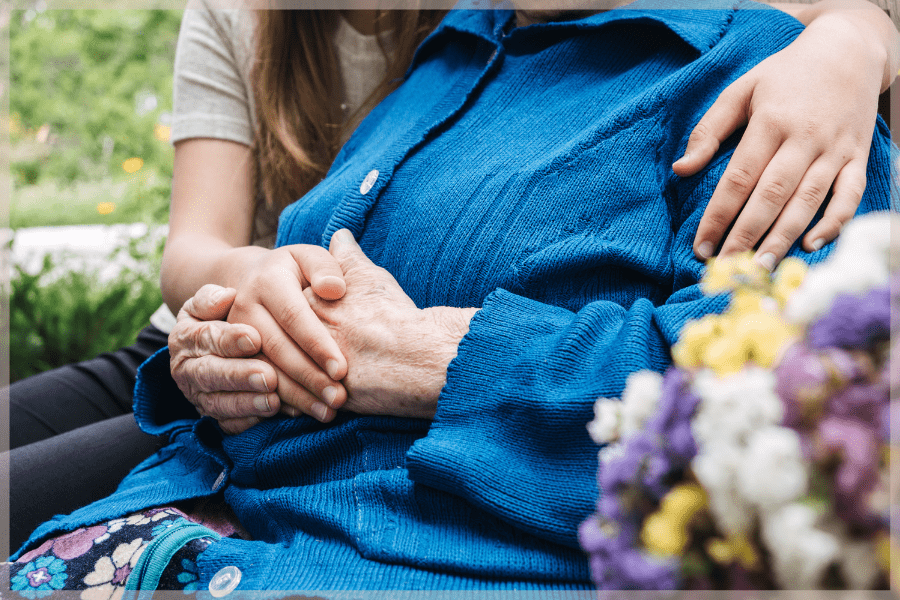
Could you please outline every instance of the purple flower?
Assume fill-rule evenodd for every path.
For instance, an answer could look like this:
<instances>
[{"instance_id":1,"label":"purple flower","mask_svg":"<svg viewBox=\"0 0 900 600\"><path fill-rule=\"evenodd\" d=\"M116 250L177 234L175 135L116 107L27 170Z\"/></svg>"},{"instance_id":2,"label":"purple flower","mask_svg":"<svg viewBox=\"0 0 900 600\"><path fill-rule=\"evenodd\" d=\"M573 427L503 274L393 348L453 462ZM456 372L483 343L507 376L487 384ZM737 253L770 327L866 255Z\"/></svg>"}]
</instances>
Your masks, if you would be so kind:
<instances>
[{"instance_id":1,"label":"purple flower","mask_svg":"<svg viewBox=\"0 0 900 600\"><path fill-rule=\"evenodd\" d=\"M865 423L874 429L873 436L880 438L880 431L877 427L880 417L882 406L887 405L889 401L889 389L885 382L877 381L871 383L852 384L847 386L833 395L828 403L828 413L835 416L849 418Z\"/></svg>"},{"instance_id":2,"label":"purple flower","mask_svg":"<svg viewBox=\"0 0 900 600\"><path fill-rule=\"evenodd\" d=\"M885 285L862 294L842 294L837 297L826 314L811 325L807 335L811 348L822 348L833 346L848 348L871 348L875 343L888 339L890 330L890 289Z\"/></svg>"},{"instance_id":3,"label":"purple flower","mask_svg":"<svg viewBox=\"0 0 900 600\"><path fill-rule=\"evenodd\" d=\"M648 420L646 429L662 436L667 442L667 450L673 463L671 467L678 468L685 467L698 451L690 427L690 423L700 399L690 389L690 380L688 374L680 368L672 367L663 376L662 391L657 410Z\"/></svg>"},{"instance_id":4,"label":"purple flower","mask_svg":"<svg viewBox=\"0 0 900 600\"><path fill-rule=\"evenodd\" d=\"M829 373L819 355L811 350L803 343L796 343L789 347L775 370L776 380L776 392L784 403L784 424L791 426L797 426L801 423L803 403L820 401L825 395L830 378Z\"/></svg>"},{"instance_id":5,"label":"purple flower","mask_svg":"<svg viewBox=\"0 0 900 600\"><path fill-rule=\"evenodd\" d=\"M872 516L866 508L868 494L874 489L878 476L879 450L873 426L856 419L831 416L819 423L818 431L824 447L829 451L839 453L841 460L833 478L834 490L835 513L843 520L851 524L864 525L871 525Z\"/></svg>"}]
</instances>

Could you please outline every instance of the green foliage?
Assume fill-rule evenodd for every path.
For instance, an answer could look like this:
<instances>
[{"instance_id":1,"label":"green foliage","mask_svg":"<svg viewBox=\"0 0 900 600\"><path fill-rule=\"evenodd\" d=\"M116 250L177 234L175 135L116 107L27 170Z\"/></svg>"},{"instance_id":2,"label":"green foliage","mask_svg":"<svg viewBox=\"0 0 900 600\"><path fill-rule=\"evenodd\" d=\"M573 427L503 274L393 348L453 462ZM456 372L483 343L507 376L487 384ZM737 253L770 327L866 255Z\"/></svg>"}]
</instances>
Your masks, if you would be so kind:
<instances>
[{"instance_id":1,"label":"green foliage","mask_svg":"<svg viewBox=\"0 0 900 600\"><path fill-rule=\"evenodd\" d=\"M101 283L96 273L69 271L59 274L52 260L47 256L39 273L31 275L17 266L11 283L9 319L10 375L11 382L39 372L93 357L105 351L111 351L134 343L137 332L147 324L149 316L161 305L161 295L156 276L124 270L112 281ZM135 258L157 264L162 250L161 242L147 250L149 238L138 238L113 254L126 253Z\"/></svg>"},{"instance_id":2,"label":"green foliage","mask_svg":"<svg viewBox=\"0 0 900 600\"><path fill-rule=\"evenodd\" d=\"M51 181L62 187L77 181L130 181L131 176L122 170L122 164L127 158L141 157L148 180L171 181L173 148L155 135L155 129L171 112L172 76L174 54L181 12L160 10L50 10L42 12L14 10L10 22L10 133L12 145L11 168L16 187L39 185ZM157 206L167 206L168 192L147 198ZM90 222L108 222L89 211ZM50 134L37 135L43 126ZM100 199L118 203L121 198Z\"/></svg>"},{"instance_id":3,"label":"green foliage","mask_svg":"<svg viewBox=\"0 0 900 600\"><path fill-rule=\"evenodd\" d=\"M171 110L173 64L181 10L12 10L8 29L10 49L9 124L13 184L10 227L141 222L163 223L167 220L173 149L163 135ZM150 273L124 270L113 281L101 281L97 273L67 271L48 258L35 276L17 268L9 284L9 310L0 310L0 319L9 319L10 381L130 345L161 302L157 271L163 246L140 238L113 253L127 253L144 265L153 265ZM143 161L137 172L125 172L123 162L135 156Z\"/></svg>"}]
</instances>

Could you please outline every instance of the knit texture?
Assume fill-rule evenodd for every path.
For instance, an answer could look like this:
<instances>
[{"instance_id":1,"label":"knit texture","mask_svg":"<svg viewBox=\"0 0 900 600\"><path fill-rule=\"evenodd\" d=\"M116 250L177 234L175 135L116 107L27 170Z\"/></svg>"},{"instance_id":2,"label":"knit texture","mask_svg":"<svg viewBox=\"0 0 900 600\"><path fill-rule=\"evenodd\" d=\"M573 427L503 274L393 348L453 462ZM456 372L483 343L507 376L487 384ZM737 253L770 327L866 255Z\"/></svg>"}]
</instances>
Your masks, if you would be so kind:
<instances>
[{"instance_id":1,"label":"knit texture","mask_svg":"<svg viewBox=\"0 0 900 600\"><path fill-rule=\"evenodd\" d=\"M208 493L220 464L225 497L256 541L224 540L206 550L199 565L201 584L227 564L243 571L240 589L589 589L587 562L577 545L576 529L596 501L596 448L585 431L597 396L620 396L628 374L643 368L661 372L670 363L669 348L686 320L724 309L726 297L704 298L698 285L703 269L690 248L698 223L738 139L728 140L710 166L694 177L679 179L669 167L684 151L690 130L726 85L795 38L803 27L788 15L750 3L708 2L708 10L658 10L650 0L639 0L627 7L580 20L513 29L511 11L453 11L420 48L405 83L370 114L345 146L324 182L282 214L278 243L327 244L335 230L349 227L371 260L389 271L418 306L480 307L448 373L434 422L342 414L329 426L307 418L273 418L237 436L222 436L208 420L197 421L163 377L165 352L145 364L138 382L136 414L144 427L185 437L175 455L203 456L196 489L180 486L169 495ZM891 194L889 133L880 121L875 132L861 212L888 209ZM182 458L134 473L116 496L150 490L147 472L163 481ZM84 510L99 520L118 508L114 497ZM814 263L832 251L830 245L810 256L796 246L789 253ZM73 516L45 526L44 532L74 526Z\"/></svg>"}]
</instances>

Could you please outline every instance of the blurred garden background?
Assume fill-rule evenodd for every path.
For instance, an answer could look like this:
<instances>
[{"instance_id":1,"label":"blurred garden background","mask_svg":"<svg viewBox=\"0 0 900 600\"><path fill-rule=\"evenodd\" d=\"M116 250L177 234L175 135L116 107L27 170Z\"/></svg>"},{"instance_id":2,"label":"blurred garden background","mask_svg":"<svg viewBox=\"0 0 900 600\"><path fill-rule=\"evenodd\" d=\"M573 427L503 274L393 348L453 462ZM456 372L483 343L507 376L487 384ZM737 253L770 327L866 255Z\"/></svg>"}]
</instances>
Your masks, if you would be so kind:
<instances>
[{"instance_id":1,"label":"blurred garden background","mask_svg":"<svg viewBox=\"0 0 900 600\"><path fill-rule=\"evenodd\" d=\"M181 10L46 10L40 1L27 10L14 10L9 14L10 74L9 105L10 166L12 185L8 230L0 232L12 255L9 314L10 382L43 370L131 344L161 300L158 282L158 269L167 218L172 161L169 133L173 61ZM43 252L38 247L77 237L87 253Z\"/></svg>"}]
</instances>

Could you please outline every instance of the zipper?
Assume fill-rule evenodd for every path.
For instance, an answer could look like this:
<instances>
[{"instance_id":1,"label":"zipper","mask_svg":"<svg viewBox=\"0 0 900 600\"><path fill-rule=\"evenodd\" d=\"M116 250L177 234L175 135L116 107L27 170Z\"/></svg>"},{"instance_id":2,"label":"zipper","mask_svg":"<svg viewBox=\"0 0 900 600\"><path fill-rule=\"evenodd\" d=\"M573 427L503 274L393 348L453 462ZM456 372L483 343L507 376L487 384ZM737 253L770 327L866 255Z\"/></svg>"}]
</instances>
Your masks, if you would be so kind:
<instances>
[{"instance_id":1,"label":"zipper","mask_svg":"<svg viewBox=\"0 0 900 600\"><path fill-rule=\"evenodd\" d=\"M138 559L137 563L126 581L125 591L156 590L163 572L177 551L191 541L205 537L209 537L219 542L221 536L208 528L195 523L188 523L170 527L149 543Z\"/></svg>"}]
</instances>

